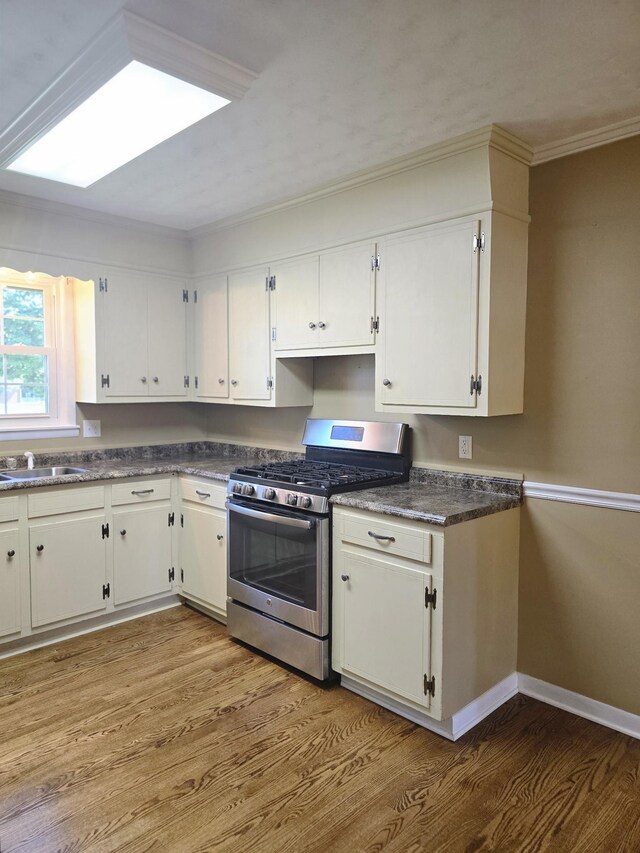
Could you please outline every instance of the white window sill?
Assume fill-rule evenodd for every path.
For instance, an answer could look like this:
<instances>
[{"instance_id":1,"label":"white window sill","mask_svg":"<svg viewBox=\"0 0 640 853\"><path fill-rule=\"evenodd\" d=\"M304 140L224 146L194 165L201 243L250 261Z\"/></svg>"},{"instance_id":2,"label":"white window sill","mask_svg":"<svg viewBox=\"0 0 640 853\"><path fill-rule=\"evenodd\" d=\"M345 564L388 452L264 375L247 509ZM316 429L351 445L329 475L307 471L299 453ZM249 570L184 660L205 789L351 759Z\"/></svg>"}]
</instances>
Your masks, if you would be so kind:
<instances>
[{"instance_id":1,"label":"white window sill","mask_svg":"<svg viewBox=\"0 0 640 853\"><path fill-rule=\"evenodd\" d=\"M60 425L47 427L40 425L41 426L15 429L3 429L0 425L0 442L3 441L31 440L49 438L78 437L80 433L80 427L77 425Z\"/></svg>"}]
</instances>

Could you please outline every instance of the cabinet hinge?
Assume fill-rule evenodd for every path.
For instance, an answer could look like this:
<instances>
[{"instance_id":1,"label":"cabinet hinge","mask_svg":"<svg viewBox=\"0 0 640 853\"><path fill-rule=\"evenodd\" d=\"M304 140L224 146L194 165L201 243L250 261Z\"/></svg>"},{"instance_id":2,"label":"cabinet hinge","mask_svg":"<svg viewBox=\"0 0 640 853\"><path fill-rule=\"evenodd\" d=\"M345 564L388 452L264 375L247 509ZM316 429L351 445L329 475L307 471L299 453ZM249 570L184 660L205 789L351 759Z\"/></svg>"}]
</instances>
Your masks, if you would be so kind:
<instances>
[{"instance_id":1,"label":"cabinet hinge","mask_svg":"<svg viewBox=\"0 0 640 853\"><path fill-rule=\"evenodd\" d=\"M437 590L434 588L430 594L428 587L425 590L425 607L427 610L430 604L435 611L436 608Z\"/></svg>"},{"instance_id":2,"label":"cabinet hinge","mask_svg":"<svg viewBox=\"0 0 640 853\"><path fill-rule=\"evenodd\" d=\"M474 233L473 238L473 251L475 254L478 250L485 251L485 233L482 231L480 235Z\"/></svg>"},{"instance_id":3,"label":"cabinet hinge","mask_svg":"<svg viewBox=\"0 0 640 853\"><path fill-rule=\"evenodd\" d=\"M184 571L181 567L180 575L180 579L182 584L184 581Z\"/></svg>"},{"instance_id":4,"label":"cabinet hinge","mask_svg":"<svg viewBox=\"0 0 640 853\"><path fill-rule=\"evenodd\" d=\"M194 290L193 295L193 300L194 304L197 304L198 300L198 291L196 290Z\"/></svg>"},{"instance_id":5,"label":"cabinet hinge","mask_svg":"<svg viewBox=\"0 0 640 853\"><path fill-rule=\"evenodd\" d=\"M477 380L472 373L470 380L470 395L474 395L474 392L480 395L482 390L482 379L481 375L478 375Z\"/></svg>"},{"instance_id":6,"label":"cabinet hinge","mask_svg":"<svg viewBox=\"0 0 640 853\"><path fill-rule=\"evenodd\" d=\"M274 291L275 291L276 287L276 276L274 275L269 278L269 290Z\"/></svg>"},{"instance_id":7,"label":"cabinet hinge","mask_svg":"<svg viewBox=\"0 0 640 853\"><path fill-rule=\"evenodd\" d=\"M102 539L109 538L109 524L107 523L102 525Z\"/></svg>"},{"instance_id":8,"label":"cabinet hinge","mask_svg":"<svg viewBox=\"0 0 640 853\"><path fill-rule=\"evenodd\" d=\"M184 386L185 388L189 388L190 384L189 376L185 374L184 379Z\"/></svg>"},{"instance_id":9,"label":"cabinet hinge","mask_svg":"<svg viewBox=\"0 0 640 853\"><path fill-rule=\"evenodd\" d=\"M103 277L105 278L99 278L99 291L101 292L105 292L105 294L108 290L108 281L107 277Z\"/></svg>"},{"instance_id":10,"label":"cabinet hinge","mask_svg":"<svg viewBox=\"0 0 640 853\"><path fill-rule=\"evenodd\" d=\"M173 582L175 578L175 571L174 567L171 567L168 572L169 582Z\"/></svg>"},{"instance_id":11,"label":"cabinet hinge","mask_svg":"<svg viewBox=\"0 0 640 853\"><path fill-rule=\"evenodd\" d=\"M180 516L180 523L181 527L184 527L184 516L182 513Z\"/></svg>"},{"instance_id":12,"label":"cabinet hinge","mask_svg":"<svg viewBox=\"0 0 640 853\"><path fill-rule=\"evenodd\" d=\"M102 594L103 600L104 600L110 597L110 584L108 583L105 585L103 585L102 590Z\"/></svg>"},{"instance_id":13,"label":"cabinet hinge","mask_svg":"<svg viewBox=\"0 0 640 853\"><path fill-rule=\"evenodd\" d=\"M188 303L189 301L189 296L188 291L187 289L183 289L182 294L182 298L184 303Z\"/></svg>"},{"instance_id":14,"label":"cabinet hinge","mask_svg":"<svg viewBox=\"0 0 640 853\"><path fill-rule=\"evenodd\" d=\"M433 698L435 695L435 676L432 676L429 680L426 674L424 674L423 681L423 690L425 696L429 695Z\"/></svg>"},{"instance_id":15,"label":"cabinet hinge","mask_svg":"<svg viewBox=\"0 0 640 853\"><path fill-rule=\"evenodd\" d=\"M271 338L272 342L275 342L277 339L276 327L274 325L271 330Z\"/></svg>"},{"instance_id":16,"label":"cabinet hinge","mask_svg":"<svg viewBox=\"0 0 640 853\"><path fill-rule=\"evenodd\" d=\"M267 388L268 390L273 388L273 380L271 377L267 377L266 384L267 382Z\"/></svg>"},{"instance_id":17,"label":"cabinet hinge","mask_svg":"<svg viewBox=\"0 0 640 853\"><path fill-rule=\"evenodd\" d=\"M371 256L371 270L373 271L380 270L380 255L378 254L379 255Z\"/></svg>"},{"instance_id":18,"label":"cabinet hinge","mask_svg":"<svg viewBox=\"0 0 640 853\"><path fill-rule=\"evenodd\" d=\"M175 512L168 513L168 526L174 526L175 522L175 514Z\"/></svg>"},{"instance_id":19,"label":"cabinet hinge","mask_svg":"<svg viewBox=\"0 0 640 853\"><path fill-rule=\"evenodd\" d=\"M198 376L195 376L194 379L194 388L197 390L199 386L198 380Z\"/></svg>"},{"instance_id":20,"label":"cabinet hinge","mask_svg":"<svg viewBox=\"0 0 640 853\"><path fill-rule=\"evenodd\" d=\"M375 317L371 316L370 321L370 330L372 334L374 331L379 333L380 325L379 317Z\"/></svg>"},{"instance_id":21,"label":"cabinet hinge","mask_svg":"<svg viewBox=\"0 0 640 853\"><path fill-rule=\"evenodd\" d=\"M109 374L103 375L105 374L101 374L101 388L110 387L110 378Z\"/></svg>"}]
</instances>

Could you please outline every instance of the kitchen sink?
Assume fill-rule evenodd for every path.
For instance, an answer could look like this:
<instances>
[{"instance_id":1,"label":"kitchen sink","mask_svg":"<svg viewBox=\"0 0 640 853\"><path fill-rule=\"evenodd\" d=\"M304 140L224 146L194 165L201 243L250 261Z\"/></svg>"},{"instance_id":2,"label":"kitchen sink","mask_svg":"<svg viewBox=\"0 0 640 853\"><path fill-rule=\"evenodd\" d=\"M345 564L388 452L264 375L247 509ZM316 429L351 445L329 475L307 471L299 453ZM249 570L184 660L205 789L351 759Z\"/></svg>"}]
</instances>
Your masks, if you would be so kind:
<instances>
[{"instance_id":1,"label":"kitchen sink","mask_svg":"<svg viewBox=\"0 0 640 853\"><path fill-rule=\"evenodd\" d=\"M50 478L68 475L85 473L87 469L79 467L58 466L46 467L39 468L14 470L0 474L0 480L5 482Z\"/></svg>"}]
</instances>

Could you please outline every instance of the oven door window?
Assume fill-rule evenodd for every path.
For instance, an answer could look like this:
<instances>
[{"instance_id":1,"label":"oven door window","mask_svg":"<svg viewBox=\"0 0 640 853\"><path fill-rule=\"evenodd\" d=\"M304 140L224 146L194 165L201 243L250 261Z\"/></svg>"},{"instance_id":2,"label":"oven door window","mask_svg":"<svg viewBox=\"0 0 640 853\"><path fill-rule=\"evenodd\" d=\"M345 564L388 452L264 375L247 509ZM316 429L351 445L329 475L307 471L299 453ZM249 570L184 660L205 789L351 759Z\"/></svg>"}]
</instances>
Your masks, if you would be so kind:
<instances>
[{"instance_id":1,"label":"oven door window","mask_svg":"<svg viewBox=\"0 0 640 853\"><path fill-rule=\"evenodd\" d=\"M237 512L230 508L229 521L229 552L231 556L229 568L230 577L267 594L310 610L317 610L317 522L313 519L281 515L270 512L263 513L252 510L251 515Z\"/></svg>"}]
</instances>

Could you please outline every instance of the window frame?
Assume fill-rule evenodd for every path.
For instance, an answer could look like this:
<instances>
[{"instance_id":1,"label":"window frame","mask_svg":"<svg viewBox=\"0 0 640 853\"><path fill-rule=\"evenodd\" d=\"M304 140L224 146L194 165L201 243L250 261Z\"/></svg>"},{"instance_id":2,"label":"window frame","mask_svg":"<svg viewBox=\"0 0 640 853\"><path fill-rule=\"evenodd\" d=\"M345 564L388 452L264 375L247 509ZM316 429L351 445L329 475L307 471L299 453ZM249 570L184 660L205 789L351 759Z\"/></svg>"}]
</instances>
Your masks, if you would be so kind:
<instances>
[{"instance_id":1,"label":"window frame","mask_svg":"<svg viewBox=\"0 0 640 853\"><path fill-rule=\"evenodd\" d=\"M44 273L21 272L7 268L0 268L0 288L13 287L42 290L44 297L45 347L29 347L0 344L0 353L39 354L48 355L49 390L49 413L35 413L17 416L0 414L0 441L71 436L79 435L79 427L75 422L75 362L73 324L73 281L63 276L56 278Z\"/></svg>"}]
</instances>

